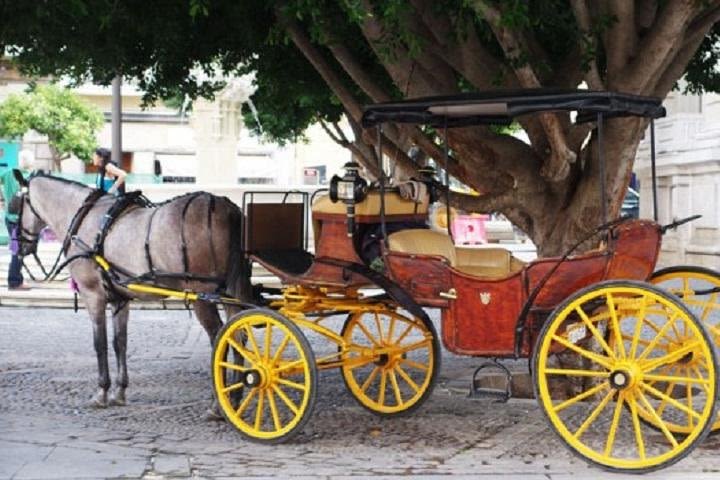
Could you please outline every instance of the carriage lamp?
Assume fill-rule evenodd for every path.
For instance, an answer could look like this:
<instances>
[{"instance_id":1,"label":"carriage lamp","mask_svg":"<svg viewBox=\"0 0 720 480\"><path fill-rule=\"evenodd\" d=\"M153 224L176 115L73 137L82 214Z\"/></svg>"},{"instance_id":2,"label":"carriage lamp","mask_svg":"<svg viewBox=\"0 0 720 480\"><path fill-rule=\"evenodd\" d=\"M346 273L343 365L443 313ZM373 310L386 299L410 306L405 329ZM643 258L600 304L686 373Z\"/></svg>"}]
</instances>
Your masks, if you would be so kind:
<instances>
[{"instance_id":1,"label":"carriage lamp","mask_svg":"<svg viewBox=\"0 0 720 480\"><path fill-rule=\"evenodd\" d=\"M349 162L344 165L345 173L343 177L333 176L330 183L329 195L332 202L341 201L347 205L348 229L348 236L352 236L355 228L355 204L362 201L367 196L368 188L367 182L359 174L359 165L354 162Z\"/></svg>"}]
</instances>

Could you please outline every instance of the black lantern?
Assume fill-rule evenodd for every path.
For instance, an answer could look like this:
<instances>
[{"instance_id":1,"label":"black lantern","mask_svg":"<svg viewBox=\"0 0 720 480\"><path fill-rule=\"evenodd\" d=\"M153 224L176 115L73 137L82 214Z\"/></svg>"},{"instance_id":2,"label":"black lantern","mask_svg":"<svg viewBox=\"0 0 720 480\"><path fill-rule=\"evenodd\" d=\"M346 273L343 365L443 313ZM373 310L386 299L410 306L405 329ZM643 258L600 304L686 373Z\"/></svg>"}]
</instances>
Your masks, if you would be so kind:
<instances>
[{"instance_id":1,"label":"black lantern","mask_svg":"<svg viewBox=\"0 0 720 480\"><path fill-rule=\"evenodd\" d=\"M355 228L355 204L362 201L366 198L368 190L368 184L359 174L359 165L354 162L349 162L344 165L345 173L343 177L334 175L330 182L329 195L332 202L341 201L347 205L348 229L348 236L352 236Z\"/></svg>"}]
</instances>

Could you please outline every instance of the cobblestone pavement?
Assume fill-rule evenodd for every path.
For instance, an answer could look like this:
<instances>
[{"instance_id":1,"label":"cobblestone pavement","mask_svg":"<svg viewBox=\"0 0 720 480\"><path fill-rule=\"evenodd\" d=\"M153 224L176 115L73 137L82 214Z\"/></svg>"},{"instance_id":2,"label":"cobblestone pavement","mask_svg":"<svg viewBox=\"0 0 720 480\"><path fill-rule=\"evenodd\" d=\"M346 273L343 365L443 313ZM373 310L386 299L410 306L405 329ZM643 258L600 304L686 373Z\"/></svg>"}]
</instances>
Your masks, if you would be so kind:
<instances>
[{"instance_id":1,"label":"cobblestone pavement","mask_svg":"<svg viewBox=\"0 0 720 480\"><path fill-rule=\"evenodd\" d=\"M304 431L289 444L263 446L245 442L227 423L204 420L211 396L209 376L210 343L197 322L181 311L132 311L129 337L130 405L94 411L86 406L95 386L96 370L90 324L84 312L75 314L66 310L2 308L0 316L0 478L27 479L73 478L237 478L290 477L296 480L307 478L425 478L452 475L456 478L607 478L611 477L572 456L550 430L533 400L513 400L504 405L466 398L457 386L464 385L478 360L445 354L440 381L432 397L418 412L406 418L380 419L365 411L347 394L338 371L322 372L316 411ZM720 437L710 437L693 455L671 468L643 478L720 478ZM318 352L328 348L311 339Z\"/></svg>"}]
</instances>

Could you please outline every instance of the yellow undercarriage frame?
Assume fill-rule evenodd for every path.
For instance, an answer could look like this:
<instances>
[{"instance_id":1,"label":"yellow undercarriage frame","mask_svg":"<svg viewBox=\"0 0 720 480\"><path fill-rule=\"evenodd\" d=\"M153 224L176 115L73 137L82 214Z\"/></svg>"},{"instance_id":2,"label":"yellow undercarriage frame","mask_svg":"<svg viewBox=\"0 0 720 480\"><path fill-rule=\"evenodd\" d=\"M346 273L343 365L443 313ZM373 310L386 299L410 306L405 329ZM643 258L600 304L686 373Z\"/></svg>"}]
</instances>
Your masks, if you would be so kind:
<instances>
[{"instance_id":1,"label":"yellow undercarriage frame","mask_svg":"<svg viewBox=\"0 0 720 480\"><path fill-rule=\"evenodd\" d=\"M212 366L215 394L224 416L246 437L257 442L275 443L285 441L300 430L312 412L316 395L318 370L340 368L346 385L353 396L362 406L379 415L396 415L410 412L421 405L429 396L435 383L439 365L439 344L433 326L400 312L395 303L364 298L356 291L337 290L294 286L284 289L282 298L272 303L271 308L244 311L228 321L217 337L213 353ZM329 348L323 348L320 354L314 354L301 328L329 341Z\"/></svg>"},{"instance_id":2,"label":"yellow undercarriage frame","mask_svg":"<svg viewBox=\"0 0 720 480\"><path fill-rule=\"evenodd\" d=\"M571 450L585 459L607 469L617 471L644 472L663 468L683 458L706 436L714 420L718 375L718 366L712 339L700 321L674 296L649 284L629 281L611 281L594 285L575 294L553 312L540 333L535 351L533 374L538 401L555 431Z\"/></svg>"}]
</instances>

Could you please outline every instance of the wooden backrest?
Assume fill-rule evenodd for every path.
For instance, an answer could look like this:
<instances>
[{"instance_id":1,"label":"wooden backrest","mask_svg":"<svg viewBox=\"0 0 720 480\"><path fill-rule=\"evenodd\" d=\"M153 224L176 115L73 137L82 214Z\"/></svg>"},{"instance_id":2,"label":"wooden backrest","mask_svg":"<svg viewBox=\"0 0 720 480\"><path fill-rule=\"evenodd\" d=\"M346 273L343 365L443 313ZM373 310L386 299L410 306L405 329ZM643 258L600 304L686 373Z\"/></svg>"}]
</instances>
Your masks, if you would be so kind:
<instances>
[{"instance_id":1,"label":"wooden backrest","mask_svg":"<svg viewBox=\"0 0 720 480\"><path fill-rule=\"evenodd\" d=\"M302 203L248 203L246 207L246 222L244 243L246 252L253 252L287 250L304 250L304 209Z\"/></svg>"}]
</instances>

